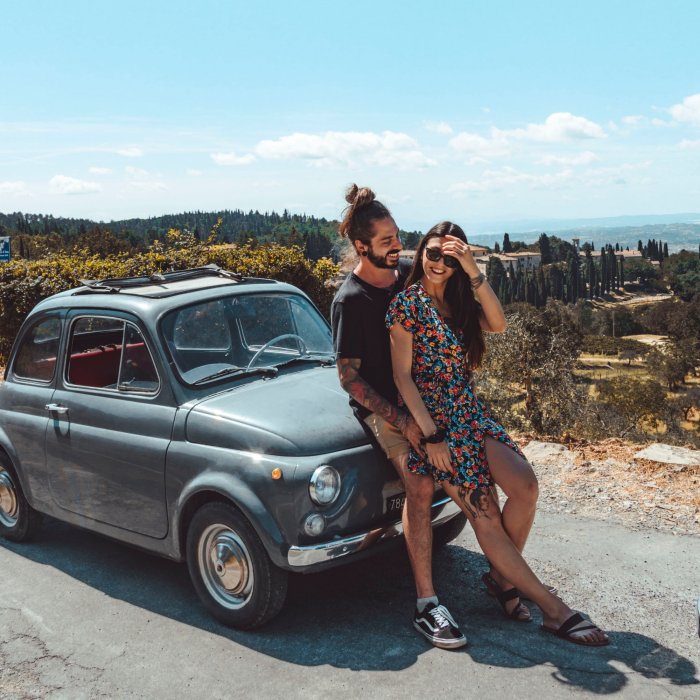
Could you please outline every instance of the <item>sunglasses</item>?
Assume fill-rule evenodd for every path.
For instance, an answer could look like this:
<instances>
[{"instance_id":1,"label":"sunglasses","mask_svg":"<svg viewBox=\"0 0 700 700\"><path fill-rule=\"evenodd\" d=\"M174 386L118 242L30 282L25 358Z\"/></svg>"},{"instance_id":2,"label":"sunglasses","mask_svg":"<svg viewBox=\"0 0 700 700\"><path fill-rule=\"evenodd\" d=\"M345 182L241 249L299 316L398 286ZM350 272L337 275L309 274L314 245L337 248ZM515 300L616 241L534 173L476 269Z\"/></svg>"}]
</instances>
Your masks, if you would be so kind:
<instances>
[{"instance_id":1,"label":"sunglasses","mask_svg":"<svg viewBox=\"0 0 700 700\"><path fill-rule=\"evenodd\" d=\"M458 267L460 263L455 257L448 255L443 255L440 249L436 247L426 247L424 250L427 259L432 262L437 262L443 259L446 267L454 269Z\"/></svg>"}]
</instances>

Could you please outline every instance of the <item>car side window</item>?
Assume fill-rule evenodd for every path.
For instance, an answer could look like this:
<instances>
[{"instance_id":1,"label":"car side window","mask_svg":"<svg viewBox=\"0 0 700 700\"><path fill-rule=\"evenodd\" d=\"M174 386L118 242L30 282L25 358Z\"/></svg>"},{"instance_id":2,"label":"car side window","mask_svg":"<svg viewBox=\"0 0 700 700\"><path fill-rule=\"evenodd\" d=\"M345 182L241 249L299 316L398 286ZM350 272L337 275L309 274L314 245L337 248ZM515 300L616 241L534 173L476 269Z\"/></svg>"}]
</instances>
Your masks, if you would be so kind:
<instances>
[{"instance_id":1,"label":"car side window","mask_svg":"<svg viewBox=\"0 0 700 700\"><path fill-rule=\"evenodd\" d=\"M142 392L154 392L158 390L159 384L159 378L147 345L139 329L131 323L127 323L125 329L124 348L122 356L122 363L118 385L119 391Z\"/></svg>"},{"instance_id":2,"label":"car side window","mask_svg":"<svg viewBox=\"0 0 700 700\"><path fill-rule=\"evenodd\" d=\"M61 321L56 318L47 318L37 323L25 334L17 351L12 373L19 378L43 382L49 382L53 379L55 368L61 329Z\"/></svg>"},{"instance_id":3,"label":"car side window","mask_svg":"<svg viewBox=\"0 0 700 700\"><path fill-rule=\"evenodd\" d=\"M69 384L79 386L133 392L152 393L158 389L159 383L157 372L144 338L136 326L121 319L103 317L87 316L79 318L73 323L69 345L70 349L66 370L66 379Z\"/></svg>"}]
</instances>

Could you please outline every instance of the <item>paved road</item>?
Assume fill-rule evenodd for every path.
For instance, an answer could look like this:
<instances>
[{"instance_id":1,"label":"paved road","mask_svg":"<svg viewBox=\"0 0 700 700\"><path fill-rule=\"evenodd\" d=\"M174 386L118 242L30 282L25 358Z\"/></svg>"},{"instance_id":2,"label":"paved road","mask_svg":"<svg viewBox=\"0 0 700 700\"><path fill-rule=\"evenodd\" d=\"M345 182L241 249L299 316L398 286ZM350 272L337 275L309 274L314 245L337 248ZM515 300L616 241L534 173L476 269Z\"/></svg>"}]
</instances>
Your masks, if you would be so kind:
<instances>
[{"instance_id":1,"label":"paved road","mask_svg":"<svg viewBox=\"0 0 700 700\"><path fill-rule=\"evenodd\" d=\"M452 691L463 697L559 698L573 691L580 697L623 696L633 698L700 697L700 647L694 613L694 600L700 592L700 538L625 531L624 527L557 514L541 514L529 547L529 558L544 579L559 586L565 598L590 614L613 633L613 645L602 649L581 648L541 634L537 624L519 624L506 620L476 582L485 564L469 531L437 555L435 564L440 593L463 625L471 643L465 650L449 652L431 648L409 626L413 595L406 555L400 552L319 575L293 578L287 608L268 627L253 633L234 632L213 622L200 607L183 567L51 521L34 545L0 545L0 698L143 698L328 697L436 697Z\"/></svg>"}]
</instances>

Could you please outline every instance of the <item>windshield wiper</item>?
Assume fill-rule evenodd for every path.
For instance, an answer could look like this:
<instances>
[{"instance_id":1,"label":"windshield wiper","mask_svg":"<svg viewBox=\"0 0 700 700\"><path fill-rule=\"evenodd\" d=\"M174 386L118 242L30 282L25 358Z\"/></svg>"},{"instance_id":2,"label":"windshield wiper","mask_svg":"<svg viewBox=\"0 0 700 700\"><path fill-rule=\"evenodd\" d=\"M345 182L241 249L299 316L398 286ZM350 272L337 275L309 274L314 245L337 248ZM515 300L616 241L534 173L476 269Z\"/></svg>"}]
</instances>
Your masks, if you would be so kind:
<instances>
[{"instance_id":1,"label":"windshield wiper","mask_svg":"<svg viewBox=\"0 0 700 700\"><path fill-rule=\"evenodd\" d=\"M276 366L279 367L287 367L299 363L311 362L318 363L322 366L327 367L335 366L335 362L334 355L329 353L311 353L293 358Z\"/></svg>"},{"instance_id":2,"label":"windshield wiper","mask_svg":"<svg viewBox=\"0 0 700 700\"><path fill-rule=\"evenodd\" d=\"M260 374L270 377L276 377L278 373L277 367L271 366L264 366L248 369L236 367L225 368L199 379L192 384L198 385L220 378L227 376L244 377Z\"/></svg>"}]
</instances>

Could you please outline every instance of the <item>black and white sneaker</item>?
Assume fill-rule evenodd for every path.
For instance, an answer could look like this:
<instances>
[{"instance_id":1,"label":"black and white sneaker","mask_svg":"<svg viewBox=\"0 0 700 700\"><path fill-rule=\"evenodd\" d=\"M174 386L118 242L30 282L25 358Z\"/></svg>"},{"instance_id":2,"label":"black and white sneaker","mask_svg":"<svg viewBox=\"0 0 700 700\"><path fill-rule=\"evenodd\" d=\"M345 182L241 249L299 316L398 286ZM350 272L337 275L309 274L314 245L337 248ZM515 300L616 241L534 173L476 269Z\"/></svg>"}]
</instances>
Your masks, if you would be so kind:
<instances>
[{"instance_id":1,"label":"black and white sneaker","mask_svg":"<svg viewBox=\"0 0 700 700\"><path fill-rule=\"evenodd\" d=\"M422 612L415 611L414 618L414 627L429 641L436 647L447 649L454 649L467 645L467 640L445 606L428 603Z\"/></svg>"}]
</instances>

